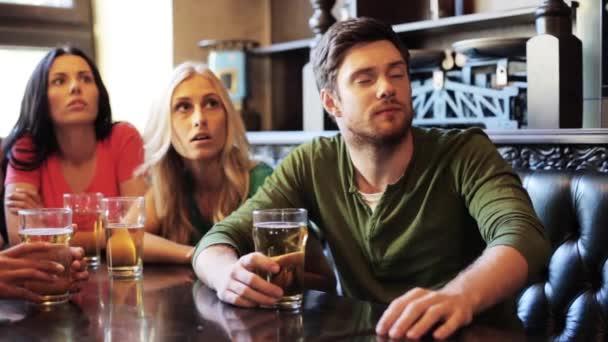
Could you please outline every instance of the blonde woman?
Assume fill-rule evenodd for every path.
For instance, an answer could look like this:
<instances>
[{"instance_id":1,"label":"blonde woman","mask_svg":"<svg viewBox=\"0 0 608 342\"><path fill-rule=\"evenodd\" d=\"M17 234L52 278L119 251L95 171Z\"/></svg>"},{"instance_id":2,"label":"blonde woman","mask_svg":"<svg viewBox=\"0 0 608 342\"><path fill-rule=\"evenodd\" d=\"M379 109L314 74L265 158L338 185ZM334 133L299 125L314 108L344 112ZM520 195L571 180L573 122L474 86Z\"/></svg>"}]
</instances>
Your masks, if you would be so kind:
<instances>
[{"instance_id":1,"label":"blonde woman","mask_svg":"<svg viewBox=\"0 0 608 342\"><path fill-rule=\"evenodd\" d=\"M203 63L185 62L175 68L168 86L156 105L144 133L145 161L141 169L147 171L152 185L146 195L147 220L144 247L144 260L148 262L164 262L189 263L194 244L216 223L236 209L255 192L272 170L268 165L250 160L248 143L243 122L231 103L227 92L217 77Z\"/></svg>"}]
</instances>

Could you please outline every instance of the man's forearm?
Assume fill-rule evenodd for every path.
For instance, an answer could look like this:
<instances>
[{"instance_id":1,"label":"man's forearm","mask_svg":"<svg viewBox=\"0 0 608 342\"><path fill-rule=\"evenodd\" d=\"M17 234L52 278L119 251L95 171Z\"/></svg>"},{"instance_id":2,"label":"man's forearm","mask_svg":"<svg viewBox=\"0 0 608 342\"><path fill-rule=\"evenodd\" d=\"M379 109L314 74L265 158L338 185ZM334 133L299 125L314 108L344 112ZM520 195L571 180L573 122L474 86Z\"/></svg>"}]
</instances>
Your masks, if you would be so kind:
<instances>
[{"instance_id":1,"label":"man's forearm","mask_svg":"<svg viewBox=\"0 0 608 342\"><path fill-rule=\"evenodd\" d=\"M528 265L526 260L517 250L512 247L506 246L494 246L486 250L474 263L441 289L440 292L462 294L468 297L473 307L473 312L476 314L494 305L515 293L524 286L527 280L528 272Z\"/></svg>"},{"instance_id":2,"label":"man's forearm","mask_svg":"<svg viewBox=\"0 0 608 342\"><path fill-rule=\"evenodd\" d=\"M235 249L227 245L214 245L209 247L208 247L199 253L194 261L194 270L198 278L210 288L216 290L217 281L222 277L222 271L230 268L229 266L233 264L239 259Z\"/></svg>"}]
</instances>

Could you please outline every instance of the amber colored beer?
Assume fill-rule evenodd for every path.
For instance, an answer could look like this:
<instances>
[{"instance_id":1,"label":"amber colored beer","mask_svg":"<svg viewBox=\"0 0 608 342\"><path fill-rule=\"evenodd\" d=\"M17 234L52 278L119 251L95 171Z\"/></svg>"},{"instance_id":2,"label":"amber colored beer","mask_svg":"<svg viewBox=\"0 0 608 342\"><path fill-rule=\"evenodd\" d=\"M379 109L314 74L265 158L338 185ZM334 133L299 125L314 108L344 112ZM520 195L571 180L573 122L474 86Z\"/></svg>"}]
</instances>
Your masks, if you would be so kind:
<instances>
[{"instance_id":1,"label":"amber colored beer","mask_svg":"<svg viewBox=\"0 0 608 342\"><path fill-rule=\"evenodd\" d=\"M253 235L256 251L260 252L274 259L280 266L280 271L276 274L265 274L266 280L281 287L284 292L284 296L276 305L281 308L297 308L301 305L303 290L303 282L302 275L304 271L305 251L305 247L308 234L307 226L297 222L261 222L254 224Z\"/></svg>"},{"instance_id":2,"label":"amber colored beer","mask_svg":"<svg viewBox=\"0 0 608 342\"><path fill-rule=\"evenodd\" d=\"M105 228L106 240L106 260L108 268L108 272L111 276L122 277L136 277L142 274L143 266L142 260L144 229L142 225L108 224Z\"/></svg>"},{"instance_id":3,"label":"amber colored beer","mask_svg":"<svg viewBox=\"0 0 608 342\"><path fill-rule=\"evenodd\" d=\"M26 258L38 260L52 260L62 265L65 269L63 273L56 275L59 277L54 280L48 281L26 281L23 286L41 295L43 300L42 305L52 305L66 302L69 298L69 291L71 283L70 268L72 261L72 256L69 249L69 244L73 231L70 226L65 228L28 228L19 230L19 234L21 241L25 243L38 242L46 242L55 244L48 251L31 253Z\"/></svg>"},{"instance_id":4,"label":"amber colored beer","mask_svg":"<svg viewBox=\"0 0 608 342\"><path fill-rule=\"evenodd\" d=\"M108 273L111 277L126 278L135 278L143 275L143 265L142 260L144 233L145 217L145 200L141 195L136 197L113 197L101 199L102 206L103 222L106 238L106 258Z\"/></svg>"},{"instance_id":5,"label":"amber colored beer","mask_svg":"<svg viewBox=\"0 0 608 342\"><path fill-rule=\"evenodd\" d=\"M102 213L99 211L85 211L75 210L73 213L73 221L76 225L73 237L72 236L71 245L81 247L85 250L85 258L88 266L94 268L98 266L100 261L100 239L102 238L103 230Z\"/></svg>"}]
</instances>

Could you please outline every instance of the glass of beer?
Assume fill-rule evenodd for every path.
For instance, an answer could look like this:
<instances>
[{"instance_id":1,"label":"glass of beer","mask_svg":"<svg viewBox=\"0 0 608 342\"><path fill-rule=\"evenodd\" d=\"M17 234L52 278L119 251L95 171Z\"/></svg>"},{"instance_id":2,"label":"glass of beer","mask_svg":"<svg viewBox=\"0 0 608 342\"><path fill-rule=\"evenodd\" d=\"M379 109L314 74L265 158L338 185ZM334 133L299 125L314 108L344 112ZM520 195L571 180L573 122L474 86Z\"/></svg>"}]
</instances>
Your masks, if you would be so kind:
<instances>
[{"instance_id":1,"label":"glass of beer","mask_svg":"<svg viewBox=\"0 0 608 342\"><path fill-rule=\"evenodd\" d=\"M298 309L302 306L303 292L302 276L304 271L305 247L308 235L307 222L307 211L303 209L262 209L253 211L253 235L255 250L271 258L281 266L278 274L264 274L263 277L268 281L281 287L285 295L276 303L276 308L292 310Z\"/></svg>"},{"instance_id":2,"label":"glass of beer","mask_svg":"<svg viewBox=\"0 0 608 342\"><path fill-rule=\"evenodd\" d=\"M97 268L100 262L100 247L102 235L101 201L104 195L100 193L83 193L75 194L65 193L63 199L64 207L72 209L72 221L76 224L74 233L71 242L72 246L82 247L86 253L84 258L87 263L88 267Z\"/></svg>"},{"instance_id":3,"label":"glass of beer","mask_svg":"<svg viewBox=\"0 0 608 342\"><path fill-rule=\"evenodd\" d=\"M102 199L102 214L106 238L106 258L108 273L111 277L127 278L140 277L143 271L142 257L145 216L145 210L144 197L114 197Z\"/></svg>"},{"instance_id":4,"label":"glass of beer","mask_svg":"<svg viewBox=\"0 0 608 342\"><path fill-rule=\"evenodd\" d=\"M25 281L23 286L41 295L43 299L42 305L47 306L68 302L69 298L69 292L71 284L70 269L72 258L69 248L71 238L73 233L72 222L72 211L67 208L50 208L46 209L30 209L18 211L19 225L19 234L20 238L23 243L46 242L54 244L47 250L29 254L27 258L39 260L50 260L61 264L65 270L55 280L49 281Z\"/></svg>"}]
</instances>

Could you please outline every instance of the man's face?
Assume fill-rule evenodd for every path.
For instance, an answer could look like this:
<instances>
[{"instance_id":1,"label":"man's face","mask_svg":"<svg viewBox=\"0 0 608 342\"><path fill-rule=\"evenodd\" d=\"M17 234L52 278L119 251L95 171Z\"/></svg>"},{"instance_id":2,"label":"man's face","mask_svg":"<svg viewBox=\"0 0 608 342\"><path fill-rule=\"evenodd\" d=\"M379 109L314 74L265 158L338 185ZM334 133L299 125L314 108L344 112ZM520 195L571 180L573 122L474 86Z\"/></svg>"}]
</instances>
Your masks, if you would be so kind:
<instances>
[{"instance_id":1,"label":"man's face","mask_svg":"<svg viewBox=\"0 0 608 342\"><path fill-rule=\"evenodd\" d=\"M336 91L332 93L326 91L322 96L325 109L334 115L341 132L347 137L351 137L361 143L377 145L396 144L403 140L410 128L413 116L411 101L411 89L407 66L398 49L388 40L363 43L354 46L347 51L337 73L336 86Z\"/></svg>"}]
</instances>

